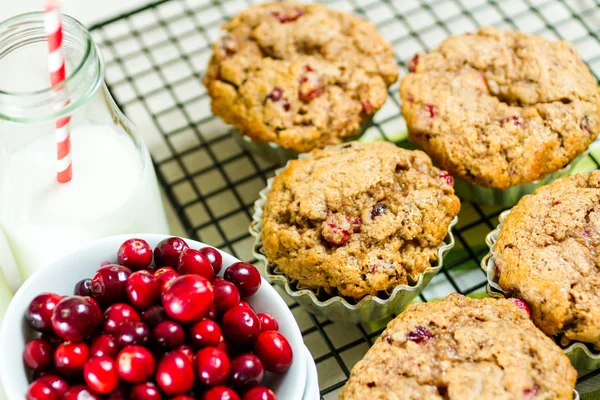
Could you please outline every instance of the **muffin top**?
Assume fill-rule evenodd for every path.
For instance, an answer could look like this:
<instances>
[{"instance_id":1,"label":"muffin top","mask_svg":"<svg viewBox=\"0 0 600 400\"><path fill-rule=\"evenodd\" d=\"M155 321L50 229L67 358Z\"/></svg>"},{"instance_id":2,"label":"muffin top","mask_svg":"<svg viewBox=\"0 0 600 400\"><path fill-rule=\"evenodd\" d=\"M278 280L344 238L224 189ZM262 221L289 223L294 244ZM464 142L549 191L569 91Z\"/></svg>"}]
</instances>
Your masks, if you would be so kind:
<instances>
[{"instance_id":1,"label":"muffin top","mask_svg":"<svg viewBox=\"0 0 600 400\"><path fill-rule=\"evenodd\" d=\"M512 210L502 225L494 250L500 287L511 295L523 299L531 307L533 320L540 329L549 335L559 335L565 345L571 340L589 342L600 350L600 170L587 174L580 174L558 180L537 190L533 195L525 196Z\"/></svg>"},{"instance_id":2,"label":"muffin top","mask_svg":"<svg viewBox=\"0 0 600 400\"><path fill-rule=\"evenodd\" d=\"M359 134L364 124L386 101L388 87L398 79L398 69L391 45L383 40L373 25L355 16L331 10L320 4L300 4L284 2L254 6L243 11L222 27L228 34L216 43L204 80L212 101L212 112L256 141L274 142L283 147L303 152L327 145L341 143L344 139Z\"/></svg>"},{"instance_id":3,"label":"muffin top","mask_svg":"<svg viewBox=\"0 0 600 400\"><path fill-rule=\"evenodd\" d=\"M512 301L491 299L474 300L455 293L438 302L412 304L400 315L389 323L386 329L362 360L355 365L348 381L339 396L340 400L378 399L413 400L494 400L535 399L572 400L577 374L567 358L558 346L535 327L524 310L516 306Z\"/></svg>"},{"instance_id":4,"label":"muffin top","mask_svg":"<svg viewBox=\"0 0 600 400\"><path fill-rule=\"evenodd\" d=\"M323 288L332 294L337 290L340 295L358 298L368 294L376 295L380 291L389 291L400 284L415 285L424 270L434 264L438 257L437 249L442 243L450 223L459 211L460 205L452 186L452 177L446 172L433 167L430 158L423 152L402 149L389 142L380 141L369 144L351 143L312 152L309 156L291 162L274 180L264 208L261 233L266 257L290 278L299 280L301 285L312 288Z\"/></svg>"},{"instance_id":5,"label":"muffin top","mask_svg":"<svg viewBox=\"0 0 600 400\"><path fill-rule=\"evenodd\" d=\"M436 49L428 53L416 55L409 64L409 74L404 77L401 86L402 110L408 126L410 138L424 149L438 165L464 180L484 186L503 189L520 183L534 181L565 166L588 147L600 131L600 98L595 80L571 44L563 41L548 41L540 37L513 31L502 31L488 27L473 33L448 38Z\"/></svg>"}]
</instances>

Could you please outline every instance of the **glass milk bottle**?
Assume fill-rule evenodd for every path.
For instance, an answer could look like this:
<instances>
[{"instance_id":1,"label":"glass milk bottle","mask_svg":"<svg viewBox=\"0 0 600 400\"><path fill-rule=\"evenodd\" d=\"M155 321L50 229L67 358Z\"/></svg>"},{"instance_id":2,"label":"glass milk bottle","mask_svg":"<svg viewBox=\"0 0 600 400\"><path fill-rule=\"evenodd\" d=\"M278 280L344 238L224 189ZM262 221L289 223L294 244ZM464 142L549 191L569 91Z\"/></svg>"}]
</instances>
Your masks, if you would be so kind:
<instances>
[{"instance_id":1,"label":"glass milk bottle","mask_svg":"<svg viewBox=\"0 0 600 400\"><path fill-rule=\"evenodd\" d=\"M153 166L147 149L132 125L116 106L105 85L103 61L86 28L70 17L63 16L63 45L66 67L66 79L52 88L49 83L48 56L42 13L31 13L15 17L0 23L0 223L19 271L6 270L0 253L0 266L4 267L6 277L13 285L19 278L23 280L58 256L89 241L111 235L129 233L169 233ZM57 171L65 167L57 162L58 125L67 120L70 131L72 179L66 183L57 182Z\"/></svg>"}]
</instances>

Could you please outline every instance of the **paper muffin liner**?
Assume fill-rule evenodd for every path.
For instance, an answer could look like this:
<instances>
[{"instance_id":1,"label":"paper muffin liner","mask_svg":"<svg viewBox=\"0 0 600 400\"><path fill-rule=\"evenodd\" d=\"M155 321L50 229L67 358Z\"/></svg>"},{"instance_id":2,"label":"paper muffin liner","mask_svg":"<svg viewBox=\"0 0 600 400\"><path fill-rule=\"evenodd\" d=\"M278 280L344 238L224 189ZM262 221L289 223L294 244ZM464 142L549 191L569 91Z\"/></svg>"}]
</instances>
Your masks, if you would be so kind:
<instances>
[{"instance_id":1,"label":"paper muffin liner","mask_svg":"<svg viewBox=\"0 0 600 400\"><path fill-rule=\"evenodd\" d=\"M267 187L259 193L259 197L255 204L255 210L249 231L255 239L253 250L254 257L260 261L259 268L263 276L284 289L286 293L312 314L326 318L333 321L341 321L354 323L379 320L399 312L419 294L443 266L443 258L456 243L451 229L459 221L456 216L449 224L446 237L438 249L438 259L435 265L424 270L415 286L405 285L398 285L390 291L376 296L368 295L358 300L328 292L323 288L315 289L304 287L296 280L289 278L273 263L269 261L264 251L261 235L263 210L266 203L267 195L273 184L274 178L270 178L267 183ZM276 176L288 166L289 161L285 167L279 169L275 172ZM307 157L308 153L299 155L300 159Z\"/></svg>"},{"instance_id":2,"label":"paper muffin liner","mask_svg":"<svg viewBox=\"0 0 600 400\"><path fill-rule=\"evenodd\" d=\"M580 161L588 155L589 151L588 149L574 159L566 166L545 176L541 179L533 182L522 183L505 189L490 188L468 182L456 177L454 186L456 194L463 200L470 201L480 204L493 206L510 207L514 205L524 196L532 193L539 187L547 184L562 177L568 176L574 167Z\"/></svg>"},{"instance_id":3,"label":"paper muffin liner","mask_svg":"<svg viewBox=\"0 0 600 400\"><path fill-rule=\"evenodd\" d=\"M498 227L487 235L485 241L490 250L484 257L481 262L481 267L486 274L487 278L487 282L486 290L489 296L496 298L507 298L509 297L501 288L498 283L497 269L495 264L496 258L494 247L496 243L502 226L511 211L507 210L500 214ZM579 342L573 342L566 347L560 346L571 362L576 369L580 377L585 375L600 368L600 353L594 353L585 343Z\"/></svg>"}]
</instances>

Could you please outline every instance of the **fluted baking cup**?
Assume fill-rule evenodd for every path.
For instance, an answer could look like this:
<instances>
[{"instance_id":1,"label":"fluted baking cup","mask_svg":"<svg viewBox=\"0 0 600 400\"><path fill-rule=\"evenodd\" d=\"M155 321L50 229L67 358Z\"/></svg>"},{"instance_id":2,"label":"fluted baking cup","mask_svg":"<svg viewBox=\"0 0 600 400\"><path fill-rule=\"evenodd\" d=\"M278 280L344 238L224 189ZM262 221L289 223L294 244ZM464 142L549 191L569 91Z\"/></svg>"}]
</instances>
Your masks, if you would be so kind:
<instances>
[{"instance_id":1,"label":"fluted baking cup","mask_svg":"<svg viewBox=\"0 0 600 400\"><path fill-rule=\"evenodd\" d=\"M448 226L447 235L443 242L438 248L438 259L435 265L425 269L414 286L400 285L384 295L368 295L358 300L326 292L324 289L315 289L303 287L298 281L289 278L273 263L269 261L264 251L261 235L263 210L266 203L267 195L272 186L274 178L270 178L267 183L267 187L259 193L259 197L255 204L255 210L250 227L250 232L255 239L253 254L261 263L259 267L263 276L283 288L286 293L311 313L335 321L353 322L354 323L378 320L400 312L407 305L423 290L433 277L443 266L443 258L456 243L451 228L457 223L458 218L454 218ZM285 169L288 165L276 171L276 175ZM309 154L301 154L299 158L306 158Z\"/></svg>"},{"instance_id":2,"label":"fluted baking cup","mask_svg":"<svg viewBox=\"0 0 600 400\"><path fill-rule=\"evenodd\" d=\"M481 262L481 267L486 274L487 278L487 292L489 296L497 298L506 298L510 296L498 285L497 267L495 263L496 259L496 255L494 252L494 247L497 241L502 226L511 211L507 210L500 214L498 227L488 234L485 241L490 250L484 257ZM590 350L589 346L581 342L573 342L566 347L560 346L578 372L579 376L581 377L600 368L600 354L596 353Z\"/></svg>"}]
</instances>

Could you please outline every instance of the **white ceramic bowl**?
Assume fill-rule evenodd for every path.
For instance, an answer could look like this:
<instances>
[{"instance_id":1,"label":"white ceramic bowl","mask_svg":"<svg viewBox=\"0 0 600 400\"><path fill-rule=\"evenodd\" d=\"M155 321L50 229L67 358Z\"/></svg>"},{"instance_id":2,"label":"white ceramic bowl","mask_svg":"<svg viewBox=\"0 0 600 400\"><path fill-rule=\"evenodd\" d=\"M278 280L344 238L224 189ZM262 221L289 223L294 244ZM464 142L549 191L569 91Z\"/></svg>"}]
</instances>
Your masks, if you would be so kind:
<instances>
[{"instance_id":1,"label":"white ceramic bowl","mask_svg":"<svg viewBox=\"0 0 600 400\"><path fill-rule=\"evenodd\" d=\"M71 295L75 283L84 278L91 278L103 261L116 262L116 254L121 243L132 237L143 238L153 247L168 236L151 234L113 236L93 242L59 258L29 278L18 291L9 306L0 329L0 381L8 400L23 400L29 385L22 359L22 355L27 338L33 336L33 331L24 320L24 314L31 300L41 292L54 292L65 295ZM306 382L307 372L305 349L301 333L291 312L283 300L273 288L263 279L263 283L257 293L247 300L259 312L270 312L279 322L281 332L288 340L292 348L294 356L291 368L284 374L267 374L266 383L275 393L278 399L293 400L302 400ZM223 261L222 275L225 267L240 260L222 251ZM193 240L186 240L190 247L197 249L207 245Z\"/></svg>"}]
</instances>

